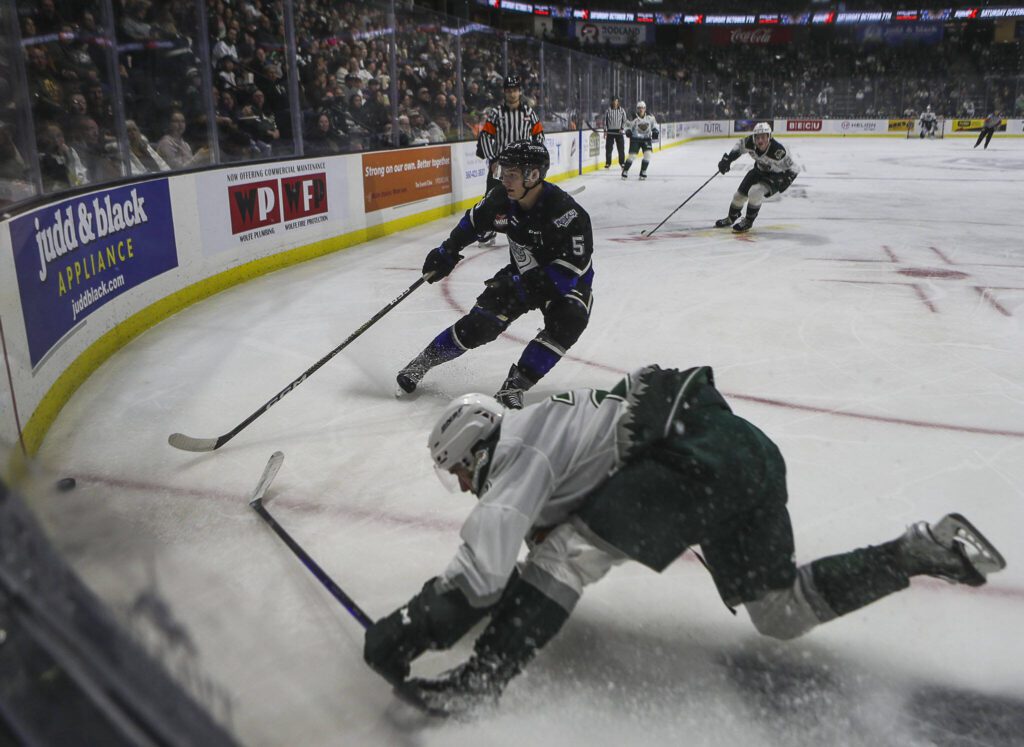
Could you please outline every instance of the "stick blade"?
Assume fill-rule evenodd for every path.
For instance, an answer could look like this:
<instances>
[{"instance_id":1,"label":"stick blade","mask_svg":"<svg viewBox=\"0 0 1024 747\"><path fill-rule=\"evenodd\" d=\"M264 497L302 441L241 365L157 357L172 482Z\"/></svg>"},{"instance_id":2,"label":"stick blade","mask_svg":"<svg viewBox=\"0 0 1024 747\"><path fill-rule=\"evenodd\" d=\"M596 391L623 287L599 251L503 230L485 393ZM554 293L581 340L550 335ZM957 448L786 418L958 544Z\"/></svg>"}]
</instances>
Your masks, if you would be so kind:
<instances>
[{"instance_id":1,"label":"stick blade","mask_svg":"<svg viewBox=\"0 0 1024 747\"><path fill-rule=\"evenodd\" d=\"M181 433L173 433L168 438L168 442L171 446L181 450L193 452L207 452L212 451L219 447L219 439L211 438L207 439L191 437Z\"/></svg>"},{"instance_id":2,"label":"stick blade","mask_svg":"<svg viewBox=\"0 0 1024 747\"><path fill-rule=\"evenodd\" d=\"M262 499L282 465L284 457L283 452L277 451L270 457L259 482L250 497L249 502L249 506L255 507L261 503Z\"/></svg>"}]
</instances>

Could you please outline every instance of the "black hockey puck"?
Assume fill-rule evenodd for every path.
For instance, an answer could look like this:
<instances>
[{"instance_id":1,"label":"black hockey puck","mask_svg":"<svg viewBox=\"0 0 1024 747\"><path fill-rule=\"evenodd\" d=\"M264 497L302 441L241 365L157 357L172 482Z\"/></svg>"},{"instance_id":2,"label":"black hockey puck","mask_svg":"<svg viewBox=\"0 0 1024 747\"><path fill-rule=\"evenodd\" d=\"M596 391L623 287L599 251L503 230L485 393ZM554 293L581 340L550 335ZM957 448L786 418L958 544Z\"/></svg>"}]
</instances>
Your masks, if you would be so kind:
<instances>
[{"instance_id":1,"label":"black hockey puck","mask_svg":"<svg viewBox=\"0 0 1024 747\"><path fill-rule=\"evenodd\" d=\"M57 481L56 485L57 489L63 492L70 491L76 487L76 480L72 477L64 477Z\"/></svg>"}]
</instances>

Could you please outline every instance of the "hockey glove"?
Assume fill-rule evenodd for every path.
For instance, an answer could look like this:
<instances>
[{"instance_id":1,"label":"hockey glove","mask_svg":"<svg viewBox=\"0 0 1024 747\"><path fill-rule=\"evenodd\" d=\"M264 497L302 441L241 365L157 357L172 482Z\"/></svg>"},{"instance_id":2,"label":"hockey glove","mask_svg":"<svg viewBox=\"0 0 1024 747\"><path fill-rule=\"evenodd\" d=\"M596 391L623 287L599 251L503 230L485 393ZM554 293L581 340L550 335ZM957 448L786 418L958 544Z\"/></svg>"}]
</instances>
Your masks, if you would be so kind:
<instances>
[{"instance_id":1,"label":"hockey glove","mask_svg":"<svg viewBox=\"0 0 1024 747\"><path fill-rule=\"evenodd\" d=\"M500 273L485 284L531 308L539 308L544 305L549 298L553 290L552 284L547 278L542 268L534 268L521 275L515 272Z\"/></svg>"},{"instance_id":2,"label":"hockey glove","mask_svg":"<svg viewBox=\"0 0 1024 747\"><path fill-rule=\"evenodd\" d=\"M437 578L427 581L422 590L405 605L367 628L364 643L364 661L391 683L397 683L409 676L410 663L428 649L447 649L458 640L487 613L488 607L473 608L464 594L456 588L440 592Z\"/></svg>"},{"instance_id":3,"label":"hockey glove","mask_svg":"<svg viewBox=\"0 0 1024 747\"><path fill-rule=\"evenodd\" d=\"M787 190L795 177L787 173L773 173L767 177L767 182L774 194L779 194Z\"/></svg>"},{"instance_id":4,"label":"hockey glove","mask_svg":"<svg viewBox=\"0 0 1024 747\"><path fill-rule=\"evenodd\" d=\"M652 141L658 141L660 138L660 130L656 129L655 128L652 132Z\"/></svg>"},{"instance_id":5,"label":"hockey glove","mask_svg":"<svg viewBox=\"0 0 1024 747\"><path fill-rule=\"evenodd\" d=\"M731 167L731 162L728 154L725 154L719 162L718 165L718 169L719 173L724 175L730 171Z\"/></svg>"},{"instance_id":6,"label":"hockey glove","mask_svg":"<svg viewBox=\"0 0 1024 747\"><path fill-rule=\"evenodd\" d=\"M424 276L431 275L426 279L430 283L434 283L442 279L450 274L458 262L463 258L457 252L453 252L442 245L429 252L425 260L422 271Z\"/></svg>"}]
</instances>

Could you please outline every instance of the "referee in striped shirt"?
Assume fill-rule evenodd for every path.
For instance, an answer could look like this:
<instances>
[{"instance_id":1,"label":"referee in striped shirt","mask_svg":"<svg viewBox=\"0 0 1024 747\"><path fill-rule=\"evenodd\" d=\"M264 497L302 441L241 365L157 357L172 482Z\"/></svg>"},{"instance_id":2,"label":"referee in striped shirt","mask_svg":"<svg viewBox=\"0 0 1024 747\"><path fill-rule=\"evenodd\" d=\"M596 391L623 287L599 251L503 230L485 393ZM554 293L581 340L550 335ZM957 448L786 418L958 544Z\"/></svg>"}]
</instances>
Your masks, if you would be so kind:
<instances>
[{"instance_id":1,"label":"referee in striped shirt","mask_svg":"<svg viewBox=\"0 0 1024 747\"><path fill-rule=\"evenodd\" d=\"M626 118L625 110L621 108L619 97L613 97L610 106L606 111L605 116L606 142L606 169L610 167L612 158L613 144L617 145L618 155L618 163L620 167L624 165L624 129Z\"/></svg>"},{"instance_id":2,"label":"referee in striped shirt","mask_svg":"<svg viewBox=\"0 0 1024 747\"><path fill-rule=\"evenodd\" d=\"M511 143L526 140L530 140L543 145L544 139L543 126L534 110L522 100L521 77L513 74L506 77L504 81L504 104L488 110L478 140L478 154L489 162L486 189L487 194L495 187L501 187L501 181L494 176L498 155ZM495 234L491 232L481 237L481 244L494 245Z\"/></svg>"}]
</instances>

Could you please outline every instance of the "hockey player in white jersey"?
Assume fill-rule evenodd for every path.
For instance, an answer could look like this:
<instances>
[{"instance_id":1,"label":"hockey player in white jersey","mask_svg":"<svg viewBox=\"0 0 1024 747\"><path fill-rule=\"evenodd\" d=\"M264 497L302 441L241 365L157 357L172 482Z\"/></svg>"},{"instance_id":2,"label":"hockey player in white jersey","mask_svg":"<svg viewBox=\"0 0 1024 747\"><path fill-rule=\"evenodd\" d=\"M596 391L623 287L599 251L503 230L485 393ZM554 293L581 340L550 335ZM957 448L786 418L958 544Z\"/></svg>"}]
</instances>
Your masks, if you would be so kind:
<instances>
[{"instance_id":1,"label":"hockey player in white jersey","mask_svg":"<svg viewBox=\"0 0 1024 747\"><path fill-rule=\"evenodd\" d=\"M960 514L949 514L933 525L919 521L897 539L797 566L787 500L785 465L777 446L751 423L733 414L706 366L680 371L651 365L632 373L609 391L582 389L559 394L520 410L504 410L493 398L475 393L457 398L443 411L427 442L438 476L479 499L461 529L461 544L448 566L406 604L367 628L363 658L391 682L403 682L435 710L459 714L498 700L506 685L563 626L586 586L602 578L611 567L630 559L660 572L691 546L699 543L720 596L728 607L743 605L760 634L787 640L908 586L912 576L929 575L972 586L984 585L987 575L1006 566L998 551ZM448 649L488 614L490 619L467 662L435 679L409 678L411 662L428 649ZM524 563L516 565L522 543L530 548Z\"/></svg>"},{"instance_id":2,"label":"hockey player in white jersey","mask_svg":"<svg viewBox=\"0 0 1024 747\"><path fill-rule=\"evenodd\" d=\"M639 101L636 106L636 116L626 123L626 135L630 142L626 161L623 165L621 175L623 179L627 179L630 168L637 153L643 151L639 180L647 179L646 172L650 161L653 145L653 141L659 138L660 132L655 117L646 111L646 105L644 101Z\"/></svg>"},{"instance_id":3,"label":"hockey player in white jersey","mask_svg":"<svg viewBox=\"0 0 1024 747\"><path fill-rule=\"evenodd\" d=\"M919 137L923 140L926 136L934 139L936 135L937 117L929 104L919 118Z\"/></svg>"},{"instance_id":4,"label":"hockey player in white jersey","mask_svg":"<svg viewBox=\"0 0 1024 747\"><path fill-rule=\"evenodd\" d=\"M781 193L788 189L798 172L798 168L786 148L773 138L770 125L763 122L756 124L751 135L741 138L730 151L724 154L718 165L719 173L726 174L730 169L732 163L745 153L754 158L755 166L747 172L732 199L727 217L716 221L715 225L722 228L731 226L738 233L749 231L760 210L763 200L774 194ZM745 217L739 219L745 202L747 206Z\"/></svg>"}]
</instances>

